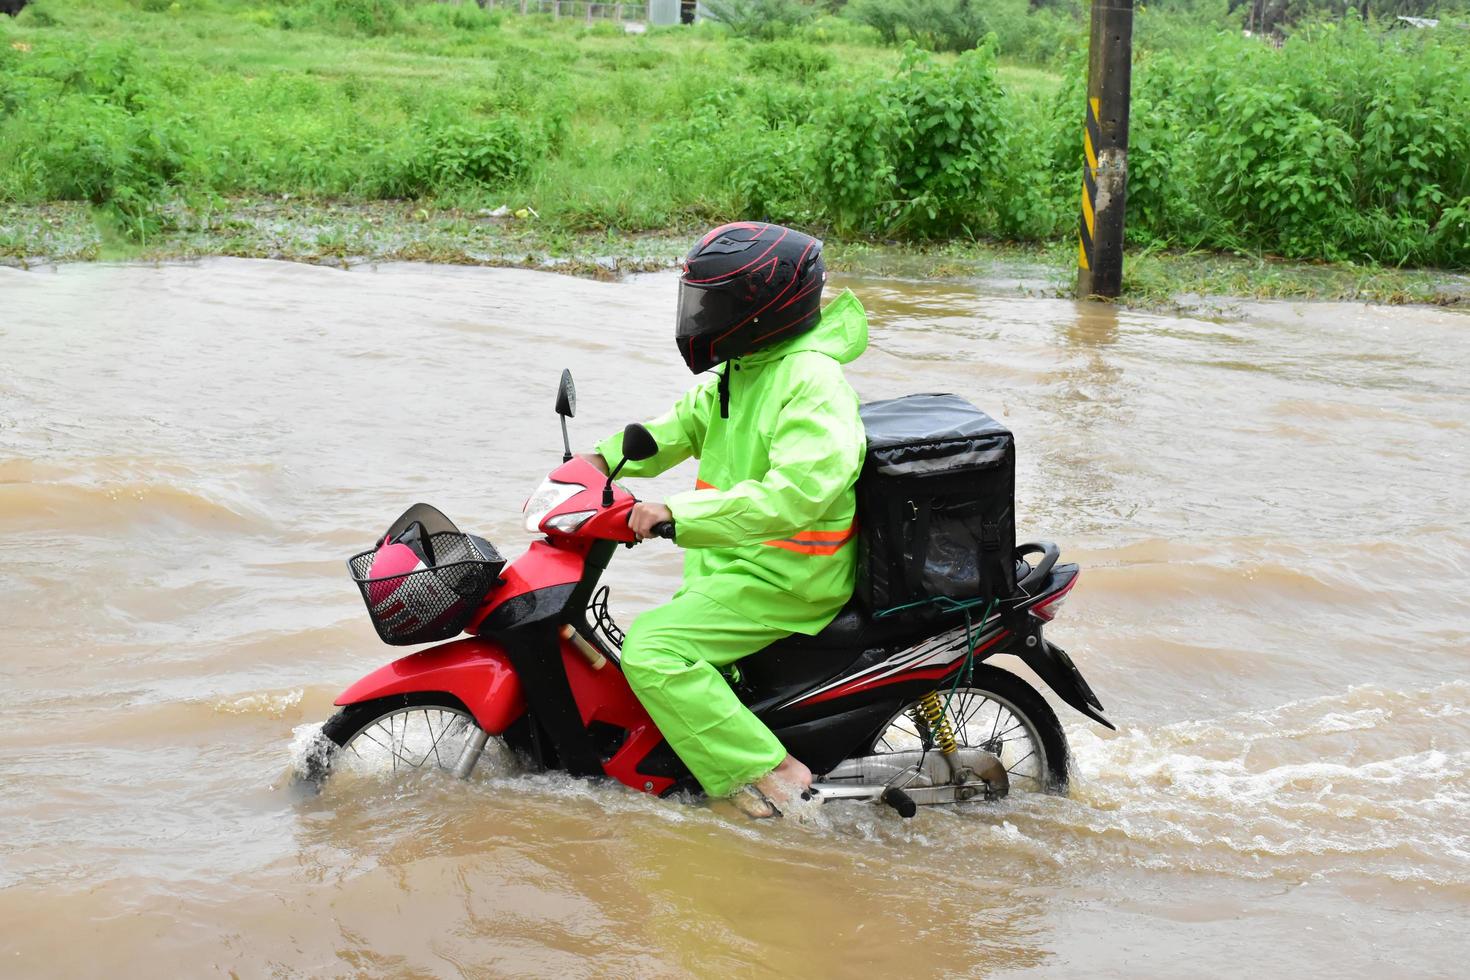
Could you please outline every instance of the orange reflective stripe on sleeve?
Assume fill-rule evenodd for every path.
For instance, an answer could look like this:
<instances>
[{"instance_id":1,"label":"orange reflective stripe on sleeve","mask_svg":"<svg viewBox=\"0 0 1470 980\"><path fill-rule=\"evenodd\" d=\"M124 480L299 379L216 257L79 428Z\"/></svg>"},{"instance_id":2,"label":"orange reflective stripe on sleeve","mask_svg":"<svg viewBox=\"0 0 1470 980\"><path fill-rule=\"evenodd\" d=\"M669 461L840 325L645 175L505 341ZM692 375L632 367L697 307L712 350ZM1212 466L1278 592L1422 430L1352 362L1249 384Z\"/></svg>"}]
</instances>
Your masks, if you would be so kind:
<instances>
[{"instance_id":1,"label":"orange reflective stripe on sleeve","mask_svg":"<svg viewBox=\"0 0 1470 980\"><path fill-rule=\"evenodd\" d=\"M818 555L835 555L841 548L856 535L856 524L845 529L834 531L804 531L790 538L767 541L762 544L803 554Z\"/></svg>"},{"instance_id":2,"label":"orange reflective stripe on sleeve","mask_svg":"<svg viewBox=\"0 0 1470 980\"><path fill-rule=\"evenodd\" d=\"M716 490L719 489L707 482L696 478L695 485L695 490Z\"/></svg>"}]
</instances>

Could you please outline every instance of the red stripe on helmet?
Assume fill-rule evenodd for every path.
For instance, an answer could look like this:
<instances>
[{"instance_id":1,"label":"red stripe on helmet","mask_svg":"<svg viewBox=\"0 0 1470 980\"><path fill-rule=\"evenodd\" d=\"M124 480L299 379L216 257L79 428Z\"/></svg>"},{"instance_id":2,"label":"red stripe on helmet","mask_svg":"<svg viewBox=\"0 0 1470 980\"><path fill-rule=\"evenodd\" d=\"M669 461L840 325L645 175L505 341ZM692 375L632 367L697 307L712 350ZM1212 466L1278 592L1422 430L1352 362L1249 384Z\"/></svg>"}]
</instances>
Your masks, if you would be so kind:
<instances>
[{"instance_id":1,"label":"red stripe on helmet","mask_svg":"<svg viewBox=\"0 0 1470 980\"><path fill-rule=\"evenodd\" d=\"M686 274L684 281L687 283L697 285L729 280L759 265L780 243L790 233L789 229L783 228L780 236L775 240L758 256L745 265L731 272L706 279L689 279ZM763 228L771 226L760 226Z\"/></svg>"},{"instance_id":2,"label":"red stripe on helmet","mask_svg":"<svg viewBox=\"0 0 1470 980\"><path fill-rule=\"evenodd\" d=\"M700 242L698 247L702 248L721 235L730 230L737 229L755 230L758 234L770 225L762 223L746 222L731 222L717 227L706 234Z\"/></svg>"},{"instance_id":3,"label":"red stripe on helmet","mask_svg":"<svg viewBox=\"0 0 1470 980\"><path fill-rule=\"evenodd\" d=\"M744 319L738 322L723 334L710 341L709 358L716 361L715 346L736 331L773 307L785 296L786 292L798 286L802 269L809 255L816 243L814 239L805 248L795 264L796 271L790 284L773 298L764 306L754 311ZM795 323L787 323L776 328L761 338L757 338L756 342L792 327ZM794 297L776 309L784 309L794 301ZM798 295L803 293L798 289Z\"/></svg>"}]
</instances>

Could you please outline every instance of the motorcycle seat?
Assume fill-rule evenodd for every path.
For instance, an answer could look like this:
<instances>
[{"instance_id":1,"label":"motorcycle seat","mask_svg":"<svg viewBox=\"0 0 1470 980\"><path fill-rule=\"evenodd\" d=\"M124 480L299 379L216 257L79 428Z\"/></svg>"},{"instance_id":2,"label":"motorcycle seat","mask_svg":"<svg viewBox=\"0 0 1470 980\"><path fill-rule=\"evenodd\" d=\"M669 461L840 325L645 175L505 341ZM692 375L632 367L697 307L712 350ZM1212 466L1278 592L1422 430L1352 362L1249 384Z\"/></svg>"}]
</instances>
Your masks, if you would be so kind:
<instances>
[{"instance_id":1,"label":"motorcycle seat","mask_svg":"<svg viewBox=\"0 0 1470 980\"><path fill-rule=\"evenodd\" d=\"M811 636L794 634L778 644L786 648L808 651L831 650L862 651L875 648L920 641L946 626L951 619L958 623L963 621L963 615L954 613L920 618L897 616L874 618L854 599L819 633Z\"/></svg>"},{"instance_id":2,"label":"motorcycle seat","mask_svg":"<svg viewBox=\"0 0 1470 980\"><path fill-rule=\"evenodd\" d=\"M920 641L945 628L963 623L964 613L941 613L931 612L917 616L902 615L875 618L853 597L822 632L812 636L795 634L773 645L788 649L808 651L827 650L861 650ZM1031 566L1023 558L1016 561L1016 581L1024 580Z\"/></svg>"},{"instance_id":3,"label":"motorcycle seat","mask_svg":"<svg viewBox=\"0 0 1470 980\"><path fill-rule=\"evenodd\" d=\"M900 648L921 642L942 631L964 623L964 612L929 612L922 615L908 615L873 618L855 596L820 633L814 635L792 634L739 661L739 670L745 681L745 692L752 697L767 696L776 691L800 689L835 675L847 668L868 651L885 648ZM1017 580L1023 580L1031 568L1025 560L1017 560Z\"/></svg>"},{"instance_id":4,"label":"motorcycle seat","mask_svg":"<svg viewBox=\"0 0 1470 980\"><path fill-rule=\"evenodd\" d=\"M917 620L894 617L875 620L854 600L848 604L826 628L814 636L792 634L739 661L739 671L743 680L742 697L754 701L808 688L846 670L869 651L889 647L900 647L920 642L946 626L944 619L932 618ZM955 622L964 621L961 613Z\"/></svg>"}]
</instances>

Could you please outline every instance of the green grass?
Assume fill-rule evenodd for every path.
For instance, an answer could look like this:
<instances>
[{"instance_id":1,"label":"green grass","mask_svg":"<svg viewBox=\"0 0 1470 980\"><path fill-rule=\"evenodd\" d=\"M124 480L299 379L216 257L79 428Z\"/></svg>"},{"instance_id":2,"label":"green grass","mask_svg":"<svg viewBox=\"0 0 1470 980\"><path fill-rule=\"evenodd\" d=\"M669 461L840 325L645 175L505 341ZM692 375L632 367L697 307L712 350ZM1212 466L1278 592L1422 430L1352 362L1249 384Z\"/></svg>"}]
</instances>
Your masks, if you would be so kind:
<instances>
[{"instance_id":1,"label":"green grass","mask_svg":"<svg viewBox=\"0 0 1470 980\"><path fill-rule=\"evenodd\" d=\"M629 35L614 27L426 4L405 8L397 28L381 37L346 29L331 13L375 4L375 0L318 0L313 4L267 6L227 0L191 0L165 7L156 2L40 0L14 23L1 23L0 79L14 79L0 123L0 201L29 202L78 198L122 208L124 225L158 198L289 193L316 199L374 200L410 197L457 208L528 206L565 231L643 231L719 220L747 210L750 196L724 161L756 139L771 142L827 104L831 94L893 75L902 55L894 49L830 41L818 47L790 42L753 44L708 26ZM1002 66L995 74L1029 100L1056 88L1056 78L1035 68ZM681 131L676 124L702 105L715 116L762 117L718 132ZM505 140L504 160L479 168L464 159L488 133ZM160 229L144 220L135 229L142 239ZM793 71L791 55L817 51Z\"/></svg>"},{"instance_id":2,"label":"green grass","mask_svg":"<svg viewBox=\"0 0 1470 980\"><path fill-rule=\"evenodd\" d=\"M320 261L420 257L454 261L563 261L578 248L593 260L666 261L668 256L625 255L617 241L673 241L731 217L761 217L812 228L852 256L871 245L934 258L938 274L1018 242L1065 283L1070 278L1080 173L1081 71L1076 42L1086 25L1063 10L1026 15L1023 0L1005 0L1004 42L959 55L910 53L875 42L876 32L829 15L768 43L734 37L715 24L629 35L614 26L400 0L38 0L17 19L0 18L0 258L266 254ZM1199 284L1257 296L1263 288L1434 298L1437 288L1391 267L1470 267L1470 47L1454 32L1384 33L1352 21L1303 31L1279 51L1209 27L1139 33L1168 39L1137 53L1129 193L1130 293L1149 301ZM486 221L480 214L502 206L534 212L521 222ZM1338 263L1294 267L1235 253ZM66 200L93 210L81 222Z\"/></svg>"}]
</instances>

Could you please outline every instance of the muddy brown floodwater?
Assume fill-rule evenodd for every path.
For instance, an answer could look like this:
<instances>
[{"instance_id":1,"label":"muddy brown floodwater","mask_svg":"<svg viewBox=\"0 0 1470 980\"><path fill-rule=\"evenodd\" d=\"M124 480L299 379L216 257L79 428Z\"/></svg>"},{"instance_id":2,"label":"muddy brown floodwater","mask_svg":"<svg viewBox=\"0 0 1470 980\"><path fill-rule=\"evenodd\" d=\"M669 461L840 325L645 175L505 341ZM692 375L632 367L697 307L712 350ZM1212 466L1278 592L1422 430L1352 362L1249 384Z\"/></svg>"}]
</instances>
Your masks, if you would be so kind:
<instances>
[{"instance_id":1,"label":"muddy brown floodwater","mask_svg":"<svg viewBox=\"0 0 1470 980\"><path fill-rule=\"evenodd\" d=\"M1463 975L1470 910L1470 431L1470 318L1434 310L1313 304L1246 305L1227 323L992 295L963 284L848 278L872 312L872 349L848 371L863 397L956 390L1006 420L1018 435L1020 533L1057 540L1084 577L1049 634L1072 652L1121 729L1114 735L1060 708L1075 755L1072 794L923 812L911 822L863 804L829 804L803 823L749 826L714 810L487 762L468 784L445 778L334 786L304 802L290 792L293 757L344 686L394 655L376 640L342 563L411 502L423 498L515 555L527 543L518 508L561 453L553 400L559 369L571 366L579 388L578 443L659 411L691 382L671 347L672 273L607 284L521 271L400 266L347 272L266 262L224 260L162 267L86 265L0 275L0 976L843 975L1233 976ZM675 549L661 542L622 553L608 575L623 620L667 594L678 579ZM650 495L689 483L688 468L649 486Z\"/></svg>"}]
</instances>

